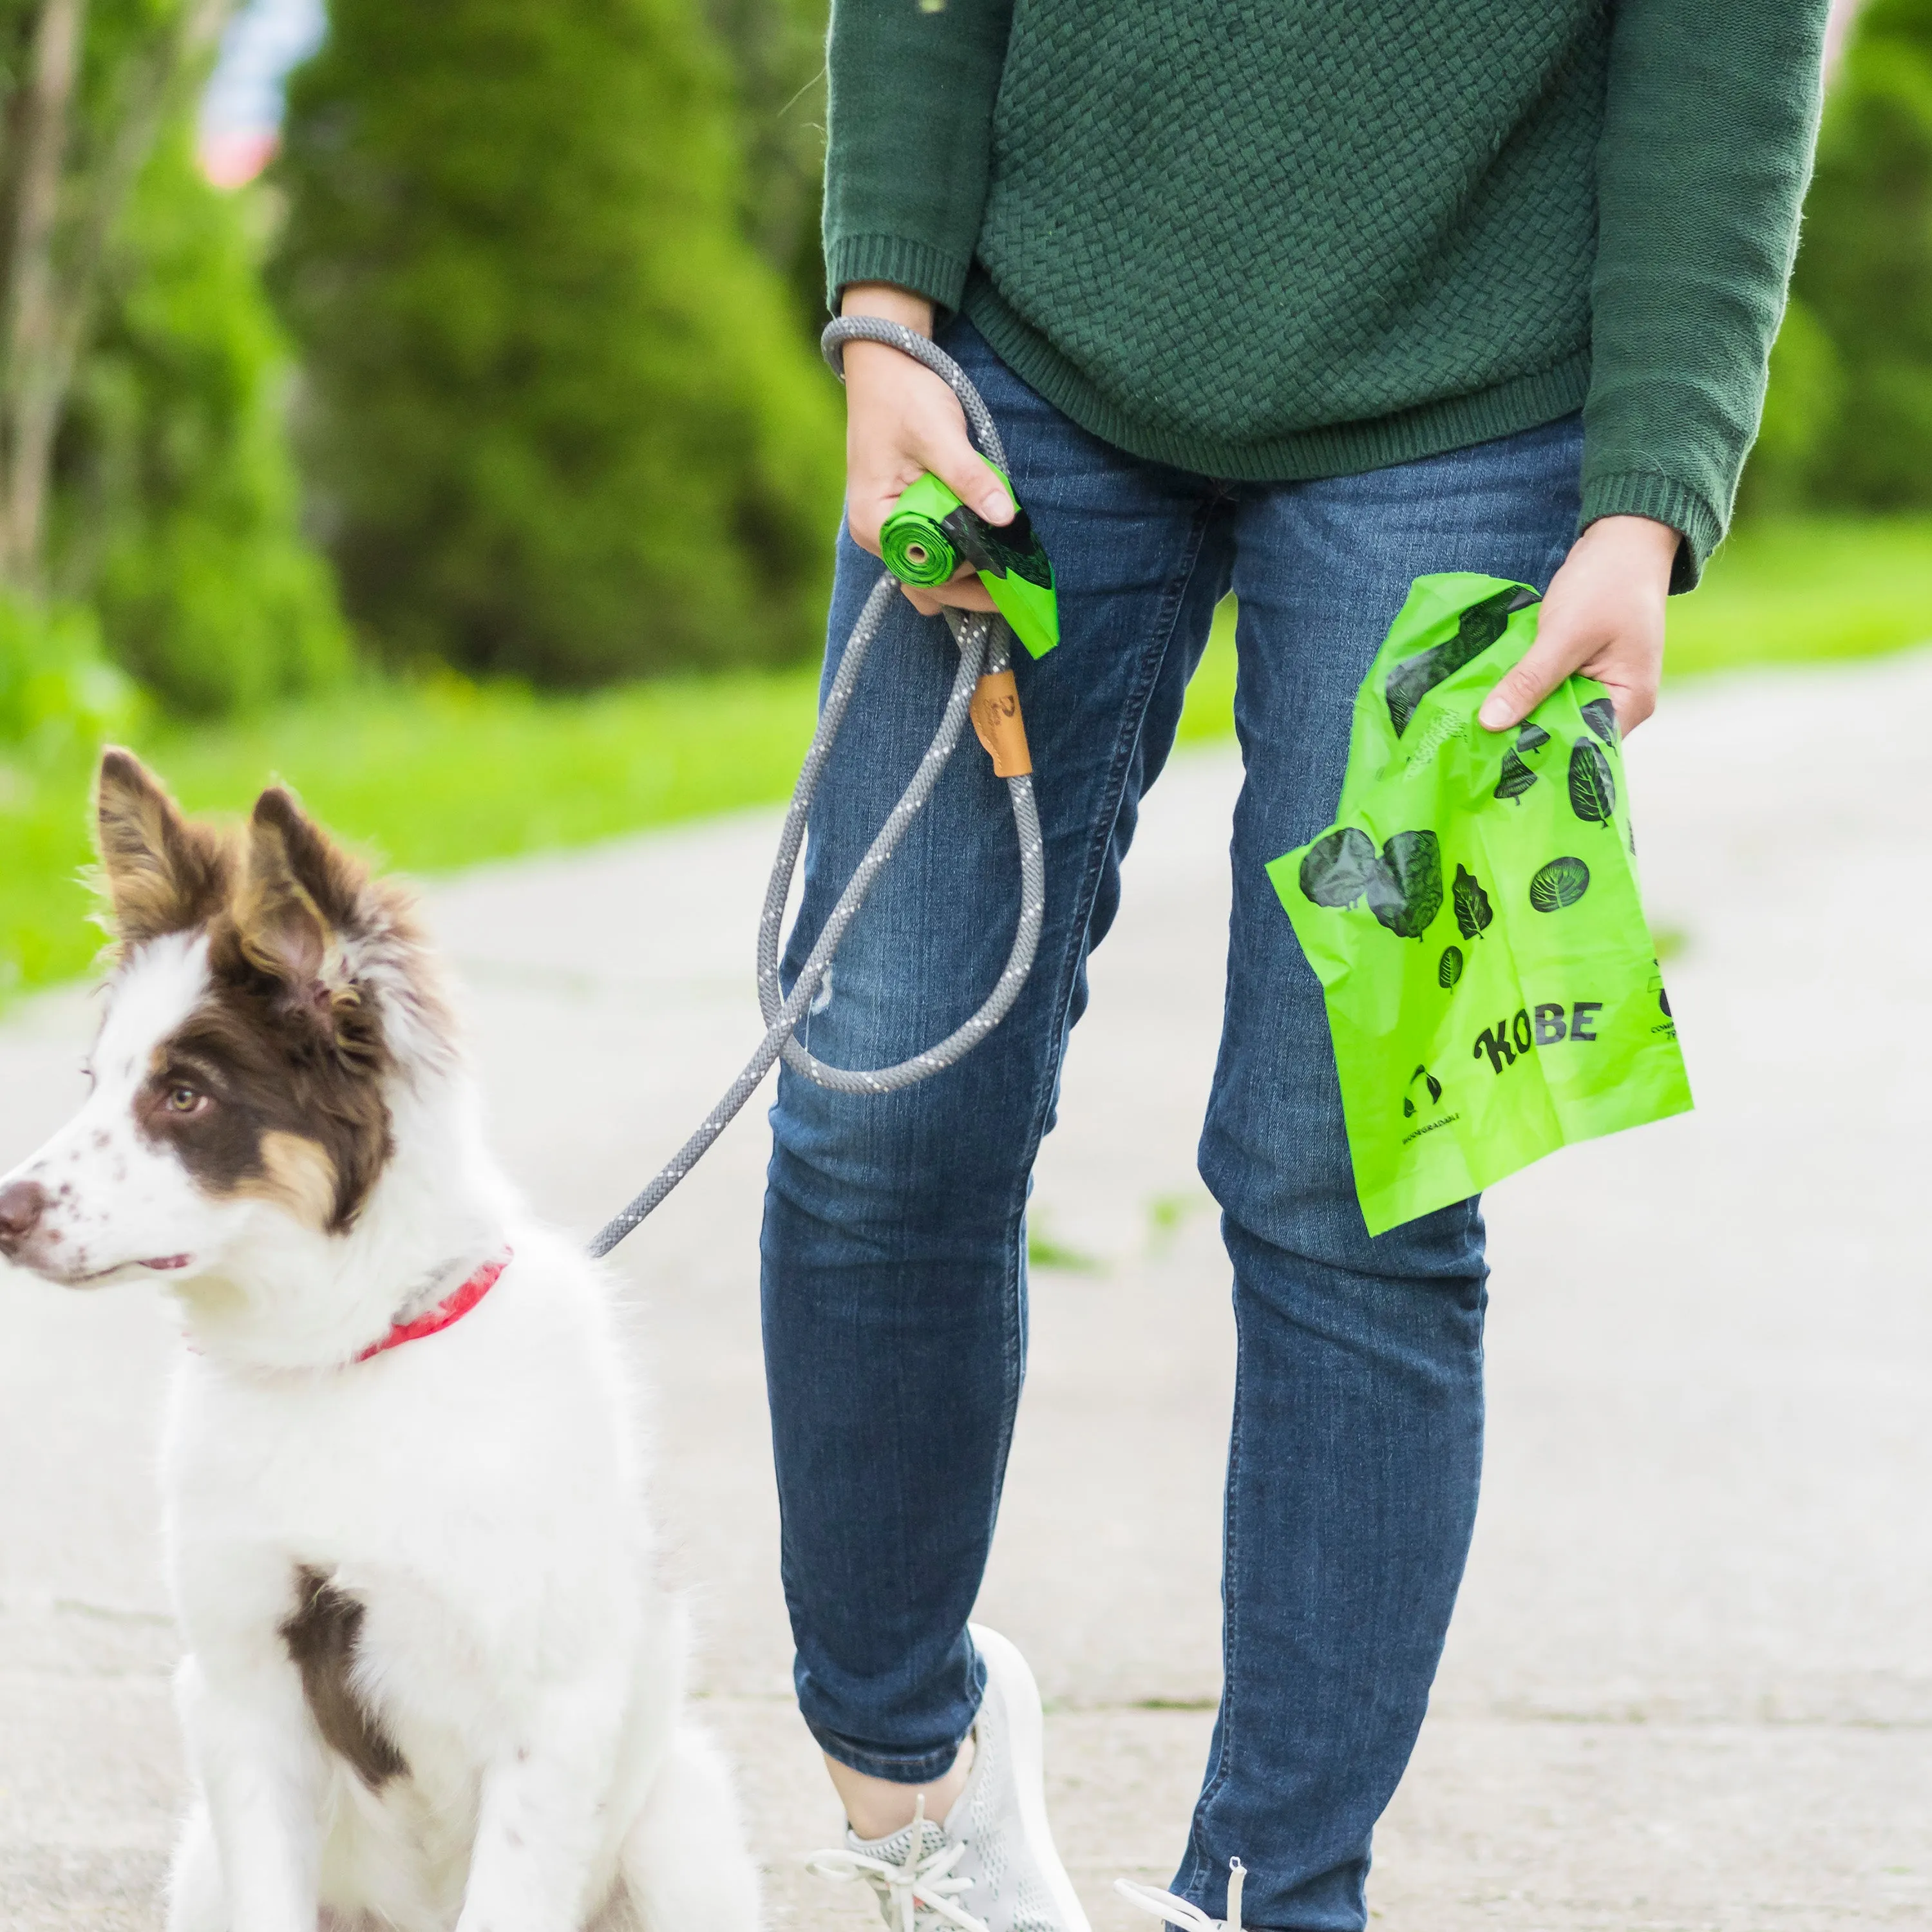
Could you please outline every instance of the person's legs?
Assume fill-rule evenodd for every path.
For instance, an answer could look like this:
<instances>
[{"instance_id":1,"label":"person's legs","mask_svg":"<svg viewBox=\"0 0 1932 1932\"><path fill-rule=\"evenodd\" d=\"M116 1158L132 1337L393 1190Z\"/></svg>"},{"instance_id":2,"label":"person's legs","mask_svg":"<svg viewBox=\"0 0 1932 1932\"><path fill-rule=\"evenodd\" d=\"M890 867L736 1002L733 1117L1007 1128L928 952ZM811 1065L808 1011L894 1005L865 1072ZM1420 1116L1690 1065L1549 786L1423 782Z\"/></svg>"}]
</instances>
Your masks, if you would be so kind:
<instances>
[{"instance_id":1,"label":"person's legs","mask_svg":"<svg viewBox=\"0 0 1932 1932\"><path fill-rule=\"evenodd\" d=\"M1420 1724L1472 1531L1480 1462L1484 1266L1480 1215L1473 1199L1370 1239L1357 1203L1322 995L1262 867L1331 823L1344 771L1354 694L1415 575L1469 569L1546 586L1576 531L1581 432L1575 419L1451 454L1352 478L1244 490L1235 529L1240 659L1237 716L1246 772L1233 836L1234 908L1223 1042L1201 1151L1201 1172L1222 1207L1234 1275L1240 1348L1224 1529L1224 1691L1206 1778L1175 1889L1213 1914L1222 1911L1230 1858L1249 1868L1243 1916L1249 1927L1342 1932L1363 1928L1371 1832L1405 1768Z\"/></svg>"},{"instance_id":2,"label":"person's legs","mask_svg":"<svg viewBox=\"0 0 1932 1932\"><path fill-rule=\"evenodd\" d=\"M974 1720L982 1677L966 1627L990 1541L1025 1352L1023 1213L1033 1157L1048 1125L1066 1034L1084 1000L1084 957L1111 922L1138 800L1161 765L1228 568L1232 506L1204 481L1137 462L1076 430L1006 371L967 328L946 340L984 393L1005 439L1016 483L1057 568L1063 641L1046 659L1016 664L1042 827L1048 902L1034 974L1013 1012L961 1066L890 1097L841 1096L786 1072L779 1083L763 1240L764 1336L783 1525L783 1576L797 1646L796 1684L805 1718L830 1758L860 1774L916 1786L944 1774ZM894 1063L959 1024L992 988L1010 947L1018 890L1013 827L1006 788L970 744L956 756L848 935L807 1034L812 1052L837 1065ZM946 631L902 604L878 641L813 810L803 908L788 955L788 979L914 768L938 720L956 660ZM881 566L843 540L830 628L834 658Z\"/></svg>"}]
</instances>

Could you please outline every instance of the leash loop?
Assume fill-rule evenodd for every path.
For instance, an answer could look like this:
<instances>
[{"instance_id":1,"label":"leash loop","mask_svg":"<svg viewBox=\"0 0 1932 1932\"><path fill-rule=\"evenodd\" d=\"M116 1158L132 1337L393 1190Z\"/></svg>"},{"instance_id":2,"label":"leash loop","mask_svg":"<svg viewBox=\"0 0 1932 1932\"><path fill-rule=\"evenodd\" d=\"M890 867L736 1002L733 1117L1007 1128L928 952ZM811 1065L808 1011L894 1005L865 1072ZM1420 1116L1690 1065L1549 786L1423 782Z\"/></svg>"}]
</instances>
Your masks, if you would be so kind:
<instances>
[{"instance_id":1,"label":"leash loop","mask_svg":"<svg viewBox=\"0 0 1932 1932\"><path fill-rule=\"evenodd\" d=\"M914 818L926 802L962 737L981 676L1008 670L1012 634L1003 620L983 612L945 613L961 655L940 722L912 778L841 894L788 992L781 988L782 917L807 826L810 806L871 649L901 590L897 580L885 574L868 597L840 660L786 814L760 920L757 960L758 998L767 1030L756 1054L671 1160L592 1240L590 1253L601 1258L634 1230L685 1178L742 1107L781 1055L794 1071L831 1090L874 1095L900 1090L955 1065L1006 1017L1024 986L1036 953L1046 905L1043 847L1030 773L1006 778L1020 856L1020 904L1012 947L991 994L970 1018L934 1046L891 1066L872 1070L838 1069L814 1058L794 1034L820 988L845 932ZM902 350L946 380L959 400L980 452L1004 471L1005 453L989 410L960 365L926 338L881 317L836 319L820 338L826 358L842 376L844 344L855 339L884 343Z\"/></svg>"}]
</instances>

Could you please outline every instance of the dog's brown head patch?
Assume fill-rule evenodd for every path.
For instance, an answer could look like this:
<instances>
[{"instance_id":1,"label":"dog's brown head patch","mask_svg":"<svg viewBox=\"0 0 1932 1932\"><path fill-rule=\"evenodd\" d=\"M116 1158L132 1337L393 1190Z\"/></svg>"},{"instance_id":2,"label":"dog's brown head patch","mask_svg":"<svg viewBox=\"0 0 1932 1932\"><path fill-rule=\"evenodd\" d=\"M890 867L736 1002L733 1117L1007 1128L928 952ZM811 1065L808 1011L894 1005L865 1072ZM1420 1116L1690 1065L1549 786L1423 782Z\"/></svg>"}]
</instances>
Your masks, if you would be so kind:
<instances>
[{"instance_id":1,"label":"dog's brown head patch","mask_svg":"<svg viewBox=\"0 0 1932 1932\"><path fill-rule=\"evenodd\" d=\"M262 793L240 836L185 820L159 785L128 753L110 752L102 763L98 817L104 871L124 960L147 940L187 930L206 936L208 992L192 1013L155 1046L135 1112L142 1133L168 1146L210 1192L271 1198L308 1225L340 1233L353 1223L392 1148L387 1086L399 1070L399 1034L419 1054L447 1046L448 1024L405 895L332 842L280 786Z\"/></svg>"}]
</instances>

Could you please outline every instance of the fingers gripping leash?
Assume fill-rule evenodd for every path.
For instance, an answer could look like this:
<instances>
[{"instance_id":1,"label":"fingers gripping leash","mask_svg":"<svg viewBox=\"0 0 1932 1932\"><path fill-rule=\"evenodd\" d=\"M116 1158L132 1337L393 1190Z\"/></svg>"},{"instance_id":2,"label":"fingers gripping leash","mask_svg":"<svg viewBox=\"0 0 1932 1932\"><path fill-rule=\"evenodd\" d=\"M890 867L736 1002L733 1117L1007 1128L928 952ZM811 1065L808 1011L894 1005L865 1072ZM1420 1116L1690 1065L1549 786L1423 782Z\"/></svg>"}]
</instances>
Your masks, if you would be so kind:
<instances>
[{"instance_id":1,"label":"fingers gripping leash","mask_svg":"<svg viewBox=\"0 0 1932 1932\"><path fill-rule=\"evenodd\" d=\"M676 1155L590 1243L592 1256L606 1255L645 1220L696 1165L781 1057L796 1072L832 1090L873 1095L898 1091L952 1066L981 1042L1010 1012L1032 968L1044 917L1044 851L1010 665L1011 634L1004 620L982 613L947 614L960 657L941 720L912 778L839 896L788 993L781 986L781 927L813 799L868 653L900 590L896 580L884 575L868 597L838 664L784 822L759 926L757 965L759 1002L767 1030L756 1054ZM994 988L974 1015L936 1045L892 1066L867 1070L835 1068L817 1059L796 1036L796 1029L820 990L846 931L957 747L970 716L1008 788L1018 848L1021 901L1013 943ZM959 365L923 335L878 317L835 320L821 339L828 359L838 369L844 344L856 339L886 343L912 356L944 379L957 394L981 454L1004 472L1006 461L997 429L982 399ZM1040 562L1022 564L1037 584Z\"/></svg>"}]
</instances>

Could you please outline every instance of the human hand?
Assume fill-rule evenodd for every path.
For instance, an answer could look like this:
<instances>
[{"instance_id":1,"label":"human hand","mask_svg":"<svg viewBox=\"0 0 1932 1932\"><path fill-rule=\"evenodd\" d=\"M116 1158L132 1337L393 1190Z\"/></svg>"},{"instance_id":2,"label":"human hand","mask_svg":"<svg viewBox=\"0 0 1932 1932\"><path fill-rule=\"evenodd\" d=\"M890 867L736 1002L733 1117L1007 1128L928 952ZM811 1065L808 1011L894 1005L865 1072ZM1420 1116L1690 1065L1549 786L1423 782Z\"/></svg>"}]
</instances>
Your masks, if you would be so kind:
<instances>
[{"instance_id":1,"label":"human hand","mask_svg":"<svg viewBox=\"0 0 1932 1932\"><path fill-rule=\"evenodd\" d=\"M990 524L1010 523L1016 508L1003 483L971 445L962 407L950 387L935 374L890 345L853 340L843 350L848 403L848 524L856 544L874 555L880 554L880 530L903 490L929 470ZM843 292L842 314L884 316L930 337L934 323L932 303L891 284L854 284ZM943 606L991 611L993 602L970 567L964 566L950 582L932 587L902 586L908 598L923 614L935 615Z\"/></svg>"},{"instance_id":2,"label":"human hand","mask_svg":"<svg viewBox=\"0 0 1932 1932\"><path fill-rule=\"evenodd\" d=\"M1499 732L1516 725L1572 673L1580 671L1606 686L1622 733L1627 734L1651 715L1655 706L1664 654L1666 598L1680 535L1669 526L1636 515L1614 515L1593 522L1577 540L1553 579L1540 607L1537 640L1486 698L1478 716L1484 729Z\"/></svg>"}]
</instances>

